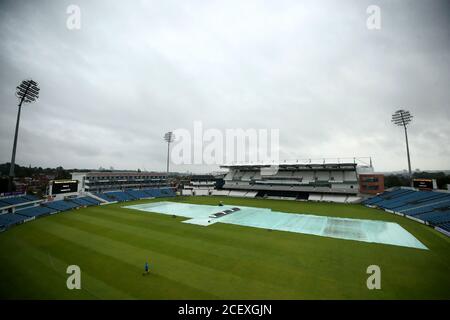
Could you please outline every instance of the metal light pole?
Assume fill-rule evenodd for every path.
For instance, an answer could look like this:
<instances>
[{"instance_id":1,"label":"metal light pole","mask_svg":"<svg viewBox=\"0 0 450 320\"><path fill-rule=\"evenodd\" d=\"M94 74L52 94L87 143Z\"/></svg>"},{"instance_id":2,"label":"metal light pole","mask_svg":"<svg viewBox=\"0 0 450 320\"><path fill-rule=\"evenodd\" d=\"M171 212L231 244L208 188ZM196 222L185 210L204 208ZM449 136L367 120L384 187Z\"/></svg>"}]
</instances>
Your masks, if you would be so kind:
<instances>
[{"instance_id":1,"label":"metal light pole","mask_svg":"<svg viewBox=\"0 0 450 320\"><path fill-rule=\"evenodd\" d=\"M167 150L167 176L169 173L169 157L170 147L170 143L174 141L175 137L176 136L172 133L174 132L167 132L164 136L164 140L168 143Z\"/></svg>"},{"instance_id":2,"label":"metal light pole","mask_svg":"<svg viewBox=\"0 0 450 320\"><path fill-rule=\"evenodd\" d=\"M16 89L16 96L19 100L18 108L18 112L15 130L14 142L13 145L12 156L10 166L8 189L9 193L12 191L14 175L15 163L15 158L17 143L19 125L21 112L21 108L23 103L30 103L35 102L38 98L39 94L39 90L38 83L30 79L28 80L24 80Z\"/></svg>"},{"instance_id":3,"label":"metal light pole","mask_svg":"<svg viewBox=\"0 0 450 320\"><path fill-rule=\"evenodd\" d=\"M392 120L391 120L395 125L402 126L404 127L406 144L407 155L408 165L409 175L410 185L413 186L412 176L411 165L409 147L407 128L408 124L412 121L413 116L411 115L409 111L401 109L395 112L392 116Z\"/></svg>"}]
</instances>

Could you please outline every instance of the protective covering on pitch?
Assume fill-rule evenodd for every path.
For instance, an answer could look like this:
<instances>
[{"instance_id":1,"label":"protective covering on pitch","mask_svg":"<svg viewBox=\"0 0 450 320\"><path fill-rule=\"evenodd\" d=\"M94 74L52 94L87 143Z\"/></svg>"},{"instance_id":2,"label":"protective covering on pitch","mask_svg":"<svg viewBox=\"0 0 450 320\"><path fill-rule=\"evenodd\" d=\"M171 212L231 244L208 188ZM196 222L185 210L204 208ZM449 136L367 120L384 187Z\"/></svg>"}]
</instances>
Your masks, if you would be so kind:
<instances>
[{"instance_id":1,"label":"protective covering on pitch","mask_svg":"<svg viewBox=\"0 0 450 320\"><path fill-rule=\"evenodd\" d=\"M428 249L412 235L396 223L370 220L339 218L306 214L296 214L273 211L269 209L241 206L217 206L170 202L158 202L145 204L126 206L127 208L150 212L193 218L182 222L207 226L218 222L260 228L292 232L344 239L378 243L423 249ZM233 208L237 207L241 210L219 218L210 218L209 216L217 212Z\"/></svg>"}]
</instances>

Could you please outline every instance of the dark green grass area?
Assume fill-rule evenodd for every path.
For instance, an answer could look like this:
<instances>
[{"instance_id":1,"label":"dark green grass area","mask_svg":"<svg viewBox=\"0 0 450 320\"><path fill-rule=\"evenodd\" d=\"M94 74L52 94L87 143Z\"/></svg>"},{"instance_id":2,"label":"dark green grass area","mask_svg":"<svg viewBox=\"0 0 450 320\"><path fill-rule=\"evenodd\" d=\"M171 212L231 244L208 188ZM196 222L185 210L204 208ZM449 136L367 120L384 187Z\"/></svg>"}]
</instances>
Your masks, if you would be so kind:
<instances>
[{"instance_id":1,"label":"dark green grass area","mask_svg":"<svg viewBox=\"0 0 450 320\"><path fill-rule=\"evenodd\" d=\"M0 234L0 298L7 299L23 298L46 299L450 299L450 239L428 227L402 217L357 205L214 197L180 197L176 198L148 200L79 209L39 219L13 228ZM219 223L206 227L182 223L185 218L150 213L122 208L127 205L164 200L216 205L221 200L226 204L271 208L278 211L397 222L430 249L424 250L395 246L369 243L253 228ZM68 290L66 286L66 269L68 265L78 265L81 269L81 290ZM381 290L368 290L366 284L368 276L366 270L369 265L378 265L381 269ZM142 276L146 259L150 261L150 275Z\"/></svg>"}]
</instances>

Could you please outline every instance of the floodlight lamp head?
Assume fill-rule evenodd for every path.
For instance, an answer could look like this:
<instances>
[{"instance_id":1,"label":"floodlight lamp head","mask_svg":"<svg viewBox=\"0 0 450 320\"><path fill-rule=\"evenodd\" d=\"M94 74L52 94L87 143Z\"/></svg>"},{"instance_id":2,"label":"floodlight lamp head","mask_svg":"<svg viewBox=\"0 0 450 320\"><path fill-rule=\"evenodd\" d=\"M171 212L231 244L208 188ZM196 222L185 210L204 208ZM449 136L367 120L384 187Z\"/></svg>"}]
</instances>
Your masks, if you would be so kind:
<instances>
[{"instance_id":1,"label":"floodlight lamp head","mask_svg":"<svg viewBox=\"0 0 450 320\"><path fill-rule=\"evenodd\" d=\"M20 85L16 87L16 97L22 102L26 103L30 103L34 102L39 98L39 94L40 88L38 87L38 83L30 79L28 79L23 81Z\"/></svg>"},{"instance_id":2,"label":"floodlight lamp head","mask_svg":"<svg viewBox=\"0 0 450 320\"><path fill-rule=\"evenodd\" d=\"M164 140L169 143L173 142L175 139L175 134L174 136L173 132L167 132L164 136Z\"/></svg>"},{"instance_id":3,"label":"floodlight lamp head","mask_svg":"<svg viewBox=\"0 0 450 320\"><path fill-rule=\"evenodd\" d=\"M392 116L391 122L395 124L395 125L402 126L406 127L412 120L413 116L411 115L409 111L401 109L399 110L397 110Z\"/></svg>"}]
</instances>

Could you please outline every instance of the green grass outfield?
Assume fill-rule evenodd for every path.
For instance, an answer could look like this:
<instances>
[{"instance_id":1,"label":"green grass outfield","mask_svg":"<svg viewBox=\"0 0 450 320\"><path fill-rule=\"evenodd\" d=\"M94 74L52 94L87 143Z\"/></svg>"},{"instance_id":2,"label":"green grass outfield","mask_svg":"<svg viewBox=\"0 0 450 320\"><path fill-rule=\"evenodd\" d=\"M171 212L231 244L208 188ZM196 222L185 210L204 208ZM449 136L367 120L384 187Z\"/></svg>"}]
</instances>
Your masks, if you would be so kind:
<instances>
[{"instance_id":1,"label":"green grass outfield","mask_svg":"<svg viewBox=\"0 0 450 320\"><path fill-rule=\"evenodd\" d=\"M168 200L205 204L216 204L221 200L228 204L273 208L280 211L397 222L430 249L425 250L268 230L219 223L206 227L181 223L185 218L146 213L120 207L127 205L168 199L146 200L80 209L42 218L13 228L0 234L0 298L80 299L450 299L450 239L428 227L402 217L357 205L214 197L177 197ZM373 264L381 266L381 290L368 290L366 286L366 268ZM66 286L66 267L73 264L81 267L81 290L68 290ZM145 260L150 259L151 274L144 277L142 273Z\"/></svg>"}]
</instances>

